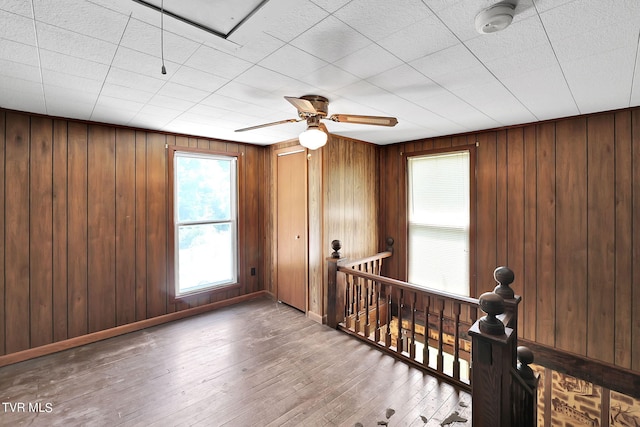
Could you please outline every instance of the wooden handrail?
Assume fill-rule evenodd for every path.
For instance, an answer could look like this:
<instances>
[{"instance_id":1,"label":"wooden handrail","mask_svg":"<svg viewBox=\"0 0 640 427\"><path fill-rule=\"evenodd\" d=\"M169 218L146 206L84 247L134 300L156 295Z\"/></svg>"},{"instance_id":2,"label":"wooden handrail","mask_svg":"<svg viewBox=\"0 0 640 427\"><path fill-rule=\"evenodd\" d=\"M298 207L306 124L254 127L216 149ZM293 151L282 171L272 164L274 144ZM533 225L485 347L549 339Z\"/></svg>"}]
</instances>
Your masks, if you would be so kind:
<instances>
[{"instance_id":1,"label":"wooden handrail","mask_svg":"<svg viewBox=\"0 0 640 427\"><path fill-rule=\"evenodd\" d=\"M493 291L486 293L479 299L452 294L441 290L431 289L380 275L382 260L393 255L393 248L389 245L387 250L371 256L348 261L340 256L341 243L334 239L332 257L328 259L328 293L327 324L361 339L400 359L424 369L462 388L472 391L474 426L506 427L523 414L520 408L527 408L527 418L531 418L530 398L535 395L535 388L523 389L527 381L517 369L516 346L520 297L514 294L510 286L514 279L513 271L505 267L498 267L494 272L494 278L498 284ZM478 320L478 307L488 315ZM475 369L471 370L471 356Z\"/></svg>"},{"instance_id":2,"label":"wooden handrail","mask_svg":"<svg viewBox=\"0 0 640 427\"><path fill-rule=\"evenodd\" d=\"M351 264L352 263L338 266L338 271L346 273L355 277L359 277L364 279L373 280L385 285L389 285L401 290L420 293L431 296L466 304L478 304L478 299L454 294L439 290L430 288L427 288L399 280L352 269L345 267Z\"/></svg>"},{"instance_id":3,"label":"wooden handrail","mask_svg":"<svg viewBox=\"0 0 640 427\"><path fill-rule=\"evenodd\" d=\"M371 256L351 261L347 263L341 264L341 268L351 268L367 264L371 262L381 260L392 256L392 252L388 251L384 251Z\"/></svg>"}]
</instances>

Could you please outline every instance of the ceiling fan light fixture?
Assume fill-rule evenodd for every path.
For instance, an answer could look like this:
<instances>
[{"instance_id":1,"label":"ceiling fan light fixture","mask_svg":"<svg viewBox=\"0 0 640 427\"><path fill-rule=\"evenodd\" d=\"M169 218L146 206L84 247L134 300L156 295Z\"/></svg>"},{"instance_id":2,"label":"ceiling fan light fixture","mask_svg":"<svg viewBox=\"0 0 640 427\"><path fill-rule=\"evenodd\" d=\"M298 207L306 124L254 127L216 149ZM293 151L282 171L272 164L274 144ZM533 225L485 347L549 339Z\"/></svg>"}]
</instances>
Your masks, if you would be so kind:
<instances>
[{"instance_id":1,"label":"ceiling fan light fixture","mask_svg":"<svg viewBox=\"0 0 640 427\"><path fill-rule=\"evenodd\" d=\"M475 19L475 26L477 31L481 34L485 34L497 32L507 28L511 23L513 19L515 11L515 7L512 3L501 2L503 3L498 3L480 12Z\"/></svg>"},{"instance_id":2,"label":"ceiling fan light fixture","mask_svg":"<svg viewBox=\"0 0 640 427\"><path fill-rule=\"evenodd\" d=\"M328 135L316 126L309 126L306 130L299 135L299 141L302 146L311 150L315 150L323 146L327 143Z\"/></svg>"}]
</instances>

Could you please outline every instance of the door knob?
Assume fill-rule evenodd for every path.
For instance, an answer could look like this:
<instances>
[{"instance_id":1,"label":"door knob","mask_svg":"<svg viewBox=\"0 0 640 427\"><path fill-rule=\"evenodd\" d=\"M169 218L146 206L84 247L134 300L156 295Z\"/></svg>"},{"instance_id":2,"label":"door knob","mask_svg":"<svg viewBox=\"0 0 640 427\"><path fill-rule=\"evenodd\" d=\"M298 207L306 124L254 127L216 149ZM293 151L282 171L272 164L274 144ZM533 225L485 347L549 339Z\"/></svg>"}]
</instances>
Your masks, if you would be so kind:
<instances>
[{"instance_id":1,"label":"door knob","mask_svg":"<svg viewBox=\"0 0 640 427\"><path fill-rule=\"evenodd\" d=\"M301 236L300 235L296 235L295 238L296 240L300 239Z\"/></svg>"}]
</instances>

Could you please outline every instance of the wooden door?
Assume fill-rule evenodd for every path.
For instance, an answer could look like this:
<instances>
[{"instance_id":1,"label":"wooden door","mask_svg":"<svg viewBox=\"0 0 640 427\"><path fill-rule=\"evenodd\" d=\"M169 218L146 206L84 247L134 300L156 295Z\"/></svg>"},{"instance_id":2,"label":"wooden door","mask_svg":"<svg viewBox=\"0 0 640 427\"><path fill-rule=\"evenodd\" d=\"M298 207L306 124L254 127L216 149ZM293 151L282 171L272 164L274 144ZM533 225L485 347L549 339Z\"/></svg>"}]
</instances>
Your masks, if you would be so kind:
<instances>
[{"instance_id":1,"label":"wooden door","mask_svg":"<svg viewBox=\"0 0 640 427\"><path fill-rule=\"evenodd\" d=\"M307 225L306 168L307 161L304 149L299 148L292 151L278 153L277 158L277 238L276 242L277 250L277 296L278 300L306 312L307 265Z\"/></svg>"}]
</instances>

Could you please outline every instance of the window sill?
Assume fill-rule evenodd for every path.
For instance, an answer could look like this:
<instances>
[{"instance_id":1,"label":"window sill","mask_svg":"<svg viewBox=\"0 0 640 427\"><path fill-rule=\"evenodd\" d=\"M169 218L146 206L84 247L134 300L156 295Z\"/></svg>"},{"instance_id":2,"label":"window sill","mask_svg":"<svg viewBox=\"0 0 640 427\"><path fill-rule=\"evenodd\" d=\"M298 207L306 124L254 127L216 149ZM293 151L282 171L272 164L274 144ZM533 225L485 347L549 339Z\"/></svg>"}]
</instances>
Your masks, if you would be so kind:
<instances>
[{"instance_id":1,"label":"window sill","mask_svg":"<svg viewBox=\"0 0 640 427\"><path fill-rule=\"evenodd\" d=\"M232 283L234 284L229 284L217 286L212 288L203 289L203 290L181 295L174 295L170 298L172 303L186 303L190 304L195 303L199 300L204 297L211 296L223 292L240 288L240 283Z\"/></svg>"}]
</instances>

